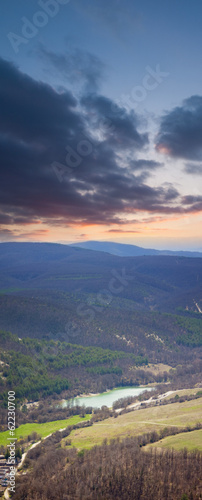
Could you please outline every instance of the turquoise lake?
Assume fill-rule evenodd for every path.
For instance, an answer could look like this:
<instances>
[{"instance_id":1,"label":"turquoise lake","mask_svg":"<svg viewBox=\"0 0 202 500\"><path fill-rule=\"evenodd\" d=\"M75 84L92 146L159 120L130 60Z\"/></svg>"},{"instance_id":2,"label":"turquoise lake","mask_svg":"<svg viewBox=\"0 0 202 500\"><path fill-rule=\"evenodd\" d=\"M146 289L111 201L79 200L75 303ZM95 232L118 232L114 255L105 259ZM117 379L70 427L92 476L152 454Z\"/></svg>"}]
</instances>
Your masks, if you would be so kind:
<instances>
[{"instance_id":1,"label":"turquoise lake","mask_svg":"<svg viewBox=\"0 0 202 500\"><path fill-rule=\"evenodd\" d=\"M102 393L98 395L92 396L77 397L71 400L71 406L76 404L80 406L86 406L84 407L90 406L94 408L100 408L104 405L108 407L112 407L113 403L119 399L130 396L138 396L146 390L152 390L154 387L119 387L114 389L107 392ZM68 405L69 402L63 402L62 406L64 407Z\"/></svg>"}]
</instances>

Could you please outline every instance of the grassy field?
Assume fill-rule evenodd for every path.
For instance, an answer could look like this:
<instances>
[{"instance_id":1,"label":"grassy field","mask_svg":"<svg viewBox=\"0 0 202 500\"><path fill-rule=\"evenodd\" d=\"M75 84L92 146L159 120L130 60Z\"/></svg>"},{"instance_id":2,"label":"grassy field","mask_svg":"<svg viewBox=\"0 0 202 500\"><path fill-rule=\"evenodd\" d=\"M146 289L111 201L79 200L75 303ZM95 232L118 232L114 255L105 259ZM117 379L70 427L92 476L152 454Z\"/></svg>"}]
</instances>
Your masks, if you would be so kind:
<instances>
[{"instance_id":1,"label":"grassy field","mask_svg":"<svg viewBox=\"0 0 202 500\"><path fill-rule=\"evenodd\" d=\"M140 367L142 369L147 372L147 371L151 372L155 375L157 375L164 372L169 372L169 371L172 367L172 366L165 364L162 363L154 364L149 363L148 365ZM134 369L139 369L139 367L131 367Z\"/></svg>"},{"instance_id":2,"label":"grassy field","mask_svg":"<svg viewBox=\"0 0 202 500\"><path fill-rule=\"evenodd\" d=\"M83 418L78 415L76 415L67 419L54 421L40 424L36 423L30 423L22 425L17 428L16 429L14 438L15 437L19 439L27 437L29 435L33 432L36 432L43 438L56 431L65 428L70 425L74 425L80 422L91 419L91 415L87 415ZM6 446L8 442L7 438L11 437L10 436L9 431L5 431L0 433L0 445Z\"/></svg>"},{"instance_id":3,"label":"grassy field","mask_svg":"<svg viewBox=\"0 0 202 500\"><path fill-rule=\"evenodd\" d=\"M186 395L195 395L199 392L201 392L202 395L202 389L198 388L190 388L192 389L187 389L177 390L175 391L171 394L167 396L166 395L166 399L170 399L176 396L177 394L180 397Z\"/></svg>"},{"instance_id":4,"label":"grassy field","mask_svg":"<svg viewBox=\"0 0 202 500\"><path fill-rule=\"evenodd\" d=\"M201 430L197 430L172 436L167 437L156 443L150 444L152 445L148 445L143 449L148 450L152 447L154 447L160 450L162 449L169 448L173 448L176 450L180 450L186 448L187 448L188 451L192 451L196 449L202 452L202 428Z\"/></svg>"},{"instance_id":5,"label":"grassy field","mask_svg":"<svg viewBox=\"0 0 202 500\"><path fill-rule=\"evenodd\" d=\"M122 439L129 436L133 436L154 430L158 431L161 428L172 426L184 427L188 425L192 426L201 421L202 409L202 398L199 399L182 403L174 403L169 405L147 408L121 415L116 418L112 417L103 421L95 423L93 426L83 429L77 429L71 433L70 438L73 446L79 449L88 449L95 445L102 444L103 438L108 440L119 437Z\"/></svg>"}]
</instances>

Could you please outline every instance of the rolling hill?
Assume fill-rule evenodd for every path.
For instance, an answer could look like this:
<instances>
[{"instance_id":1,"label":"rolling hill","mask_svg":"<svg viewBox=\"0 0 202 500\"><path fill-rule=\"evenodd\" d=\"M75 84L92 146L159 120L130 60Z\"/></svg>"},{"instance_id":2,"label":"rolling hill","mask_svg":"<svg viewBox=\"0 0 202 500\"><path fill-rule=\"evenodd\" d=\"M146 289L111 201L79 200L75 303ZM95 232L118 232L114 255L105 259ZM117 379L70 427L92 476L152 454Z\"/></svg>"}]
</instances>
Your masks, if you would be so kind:
<instances>
[{"instance_id":1,"label":"rolling hill","mask_svg":"<svg viewBox=\"0 0 202 500\"><path fill-rule=\"evenodd\" d=\"M105 349L120 350L140 355L149 355L151 360L170 362L173 358L180 359L182 351L192 356L196 354L194 349L199 349L202 344L202 298L201 294L202 284L202 260L198 258L187 258L179 256L161 256L118 257L107 253L63 245L46 243L1 243L0 248L0 329L10 331L20 337L29 337L61 340L85 346L98 346Z\"/></svg>"},{"instance_id":2,"label":"rolling hill","mask_svg":"<svg viewBox=\"0 0 202 500\"><path fill-rule=\"evenodd\" d=\"M123 244L105 241L87 241L85 242L81 242L70 245L75 247L93 250L106 252L115 255L123 257L132 257L148 255L160 255L189 257L194 258L199 257L197 258L202 258L202 252L186 251L182 251L160 250L143 248L135 245L127 244Z\"/></svg>"}]
</instances>

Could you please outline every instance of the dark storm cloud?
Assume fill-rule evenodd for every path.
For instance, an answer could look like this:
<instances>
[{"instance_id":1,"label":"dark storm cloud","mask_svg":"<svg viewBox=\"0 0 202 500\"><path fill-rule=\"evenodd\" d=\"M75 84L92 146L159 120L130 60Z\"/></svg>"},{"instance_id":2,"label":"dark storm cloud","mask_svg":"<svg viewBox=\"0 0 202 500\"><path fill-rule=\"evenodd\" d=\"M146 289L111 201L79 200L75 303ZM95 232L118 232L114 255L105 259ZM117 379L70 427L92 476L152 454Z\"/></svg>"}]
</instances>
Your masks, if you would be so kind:
<instances>
[{"instance_id":1,"label":"dark storm cloud","mask_svg":"<svg viewBox=\"0 0 202 500\"><path fill-rule=\"evenodd\" d=\"M83 84L85 90L90 92L97 91L103 78L104 71L106 67L104 63L94 54L88 52L76 47L69 50L61 54L56 53L46 49L41 43L36 50L37 56L41 58L50 72L54 71L64 77L66 83L76 84L75 83Z\"/></svg>"},{"instance_id":2,"label":"dark storm cloud","mask_svg":"<svg viewBox=\"0 0 202 500\"><path fill-rule=\"evenodd\" d=\"M194 204L201 203L202 205L202 196L187 195L189 196L184 196L182 200L184 204L188 205L192 205Z\"/></svg>"},{"instance_id":3,"label":"dark storm cloud","mask_svg":"<svg viewBox=\"0 0 202 500\"><path fill-rule=\"evenodd\" d=\"M142 170L150 172L159 168L161 168L163 167L163 163L151 160L139 159L137 160L132 160L130 163L131 169L135 171L138 170Z\"/></svg>"},{"instance_id":4,"label":"dark storm cloud","mask_svg":"<svg viewBox=\"0 0 202 500\"><path fill-rule=\"evenodd\" d=\"M170 156L194 160L202 160L202 96L191 96L191 97L183 101L183 106L174 108L171 112L168 112L162 119L156 145L157 150L164 152Z\"/></svg>"},{"instance_id":5,"label":"dark storm cloud","mask_svg":"<svg viewBox=\"0 0 202 500\"><path fill-rule=\"evenodd\" d=\"M15 210L15 214L10 214L12 213L6 214L0 211L0 225L22 225L35 224L39 223L38 219L36 217L32 219L30 217L28 220L27 215L17 215L17 210Z\"/></svg>"},{"instance_id":6,"label":"dark storm cloud","mask_svg":"<svg viewBox=\"0 0 202 500\"><path fill-rule=\"evenodd\" d=\"M193 163L187 163L184 168L185 172L192 175L202 175L202 163L197 163L199 164Z\"/></svg>"},{"instance_id":7,"label":"dark storm cloud","mask_svg":"<svg viewBox=\"0 0 202 500\"><path fill-rule=\"evenodd\" d=\"M52 140L56 142L64 140L69 136L70 138L72 128L77 128L81 127L81 119L77 115L74 109L76 105L76 101L70 92L57 93L48 85L41 82L37 82L28 76L22 73L12 64L0 59L0 72L1 76L0 83L0 101L1 105L0 124L0 132L6 134L13 136L16 140L32 143L40 148L44 148L50 145Z\"/></svg>"},{"instance_id":8,"label":"dark storm cloud","mask_svg":"<svg viewBox=\"0 0 202 500\"><path fill-rule=\"evenodd\" d=\"M117 107L116 112L114 112L114 102L108 98L101 95L91 94L92 95L85 96L81 99L81 103L87 110L91 110L90 118L94 127L99 127L104 136L108 138L108 143L122 149L132 147L138 149L142 149L149 142L147 133L141 134L137 131L138 121L139 121L137 116L133 111L127 112L125 108Z\"/></svg>"},{"instance_id":9,"label":"dark storm cloud","mask_svg":"<svg viewBox=\"0 0 202 500\"><path fill-rule=\"evenodd\" d=\"M147 135L138 131L138 117L121 109L118 115L113 115L111 100L97 94L84 96L79 103L68 91L59 93L48 85L34 80L20 72L14 65L0 59L0 67L2 78L0 85L0 102L2 109L0 120L1 175L0 194L1 203L0 220L1 227L16 225L47 223L51 226L66 226L77 224L125 224L124 215L141 211L169 213L180 213L190 211L202 202L196 198L189 204L181 205L179 193L170 184L152 188L146 184L144 175L135 176L130 164L122 161L121 156L132 158L137 151L141 151L148 142ZM92 130L103 136L92 142L90 155L80 157L78 168L70 168L60 183L51 166L53 161L64 163L69 145L77 155L80 140L85 140ZM142 159L139 164L139 168L158 168L158 163ZM100 128L100 119L110 119L113 127L110 132Z\"/></svg>"}]
</instances>

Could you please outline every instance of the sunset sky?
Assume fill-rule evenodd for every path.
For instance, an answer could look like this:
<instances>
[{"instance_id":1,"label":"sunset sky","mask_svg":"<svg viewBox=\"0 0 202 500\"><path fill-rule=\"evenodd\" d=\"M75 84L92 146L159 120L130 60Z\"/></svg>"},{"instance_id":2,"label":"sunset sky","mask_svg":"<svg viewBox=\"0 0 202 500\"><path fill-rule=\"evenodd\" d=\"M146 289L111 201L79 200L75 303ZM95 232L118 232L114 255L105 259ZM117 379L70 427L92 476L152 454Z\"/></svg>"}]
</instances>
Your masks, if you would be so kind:
<instances>
[{"instance_id":1,"label":"sunset sky","mask_svg":"<svg viewBox=\"0 0 202 500\"><path fill-rule=\"evenodd\" d=\"M0 101L1 110L0 117L1 176L0 191L0 241L44 241L70 243L86 240L106 240L162 249L189 249L202 251L202 2L198 0L76 0L10 0L1 6Z\"/></svg>"}]
</instances>

